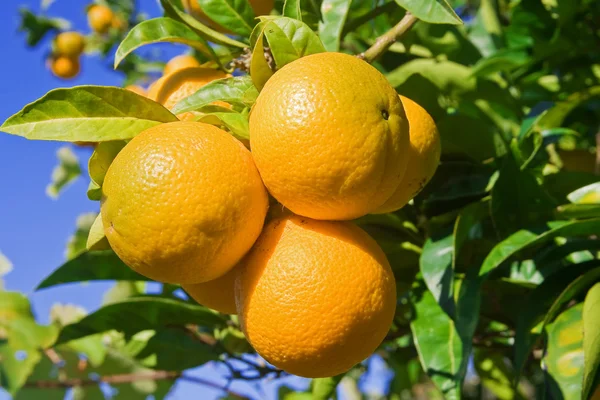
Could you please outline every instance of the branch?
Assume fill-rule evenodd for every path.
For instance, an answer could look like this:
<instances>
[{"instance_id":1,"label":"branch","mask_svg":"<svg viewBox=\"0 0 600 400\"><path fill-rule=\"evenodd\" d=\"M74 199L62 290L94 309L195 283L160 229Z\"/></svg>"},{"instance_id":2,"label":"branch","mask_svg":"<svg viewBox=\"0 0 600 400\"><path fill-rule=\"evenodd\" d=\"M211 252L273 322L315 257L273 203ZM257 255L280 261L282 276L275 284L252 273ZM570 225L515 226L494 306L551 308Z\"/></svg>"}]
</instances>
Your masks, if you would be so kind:
<instances>
[{"instance_id":1,"label":"branch","mask_svg":"<svg viewBox=\"0 0 600 400\"><path fill-rule=\"evenodd\" d=\"M248 399L247 397L236 392L232 391L213 382L200 378L184 375L180 372L172 371L159 371L150 372L114 375L105 376L95 380L91 379L71 378L60 380L43 380L27 382L23 387L42 389L66 389L76 387L94 386L101 383L114 384L120 384L129 383L146 380L174 380L179 379L190 382L200 384L218 390L222 391L233 397L241 399Z\"/></svg>"},{"instance_id":2,"label":"branch","mask_svg":"<svg viewBox=\"0 0 600 400\"><path fill-rule=\"evenodd\" d=\"M391 29L383 35L376 39L375 43L367 50L359 55L358 57L365 60L370 63L372 62L389 49L389 47L397 41L401 37L412 28L412 26L419 20L409 12L406 12L405 16Z\"/></svg>"}]
</instances>

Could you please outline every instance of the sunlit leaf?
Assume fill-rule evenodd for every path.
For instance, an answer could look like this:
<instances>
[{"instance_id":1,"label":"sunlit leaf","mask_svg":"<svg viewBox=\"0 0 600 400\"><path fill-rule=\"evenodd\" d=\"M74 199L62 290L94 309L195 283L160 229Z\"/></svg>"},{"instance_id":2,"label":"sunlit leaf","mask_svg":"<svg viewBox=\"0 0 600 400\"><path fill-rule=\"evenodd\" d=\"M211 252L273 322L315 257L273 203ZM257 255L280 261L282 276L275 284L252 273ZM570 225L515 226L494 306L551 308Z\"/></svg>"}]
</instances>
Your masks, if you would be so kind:
<instances>
[{"instance_id":1,"label":"sunlit leaf","mask_svg":"<svg viewBox=\"0 0 600 400\"><path fill-rule=\"evenodd\" d=\"M76 230L67 243L66 254L67 261L74 258L82 252L86 250L86 244L90 230L98 214L93 212L78 215L76 223Z\"/></svg>"},{"instance_id":2,"label":"sunlit leaf","mask_svg":"<svg viewBox=\"0 0 600 400\"><path fill-rule=\"evenodd\" d=\"M322 20L319 24L319 36L323 43L323 45L327 51L339 51L342 38L342 34L350 8L352 0L323 0L321 8Z\"/></svg>"},{"instance_id":3,"label":"sunlit leaf","mask_svg":"<svg viewBox=\"0 0 600 400\"><path fill-rule=\"evenodd\" d=\"M248 0L191 0L198 2L203 12L213 21L233 32L242 36L248 36L256 23L254 12Z\"/></svg>"},{"instance_id":4,"label":"sunlit leaf","mask_svg":"<svg viewBox=\"0 0 600 400\"><path fill-rule=\"evenodd\" d=\"M55 199L59 197L60 192L81 175L81 170L78 157L73 152L69 146L62 146L57 152L57 157L60 163L53 169L51 177L51 182L46 189L46 194L50 197Z\"/></svg>"},{"instance_id":5,"label":"sunlit leaf","mask_svg":"<svg viewBox=\"0 0 600 400\"><path fill-rule=\"evenodd\" d=\"M582 393L582 399L592 398L595 388L597 388L600 380L600 315L598 311L600 308L600 283L596 283L589 291L586 296L583 308L583 339L584 361L584 371Z\"/></svg>"},{"instance_id":6,"label":"sunlit leaf","mask_svg":"<svg viewBox=\"0 0 600 400\"><path fill-rule=\"evenodd\" d=\"M458 17L450 4L445 0L395 0L397 4L409 11L419 19L431 23L462 24L462 20Z\"/></svg>"},{"instance_id":7,"label":"sunlit leaf","mask_svg":"<svg viewBox=\"0 0 600 400\"><path fill-rule=\"evenodd\" d=\"M216 101L221 101L249 106L251 106L258 96L258 92L255 87L250 77L246 76L235 77L216 80L209 83L201 88L193 94L185 98L175 105L173 109L174 114L178 114L199 109Z\"/></svg>"}]
</instances>

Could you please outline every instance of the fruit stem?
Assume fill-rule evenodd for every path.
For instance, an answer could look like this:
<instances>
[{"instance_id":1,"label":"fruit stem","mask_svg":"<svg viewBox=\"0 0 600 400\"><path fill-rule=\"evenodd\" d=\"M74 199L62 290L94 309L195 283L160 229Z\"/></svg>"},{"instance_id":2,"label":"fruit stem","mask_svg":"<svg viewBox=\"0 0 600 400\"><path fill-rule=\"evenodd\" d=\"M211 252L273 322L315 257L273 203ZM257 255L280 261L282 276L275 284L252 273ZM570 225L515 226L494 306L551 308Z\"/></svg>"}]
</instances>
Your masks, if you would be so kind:
<instances>
[{"instance_id":1,"label":"fruit stem","mask_svg":"<svg viewBox=\"0 0 600 400\"><path fill-rule=\"evenodd\" d=\"M370 63L377 59L381 55L388 50L391 45L393 44L407 32L408 32L418 20L416 17L407 11L403 18L390 30L378 38L372 46L364 52L358 55L358 57Z\"/></svg>"}]
</instances>

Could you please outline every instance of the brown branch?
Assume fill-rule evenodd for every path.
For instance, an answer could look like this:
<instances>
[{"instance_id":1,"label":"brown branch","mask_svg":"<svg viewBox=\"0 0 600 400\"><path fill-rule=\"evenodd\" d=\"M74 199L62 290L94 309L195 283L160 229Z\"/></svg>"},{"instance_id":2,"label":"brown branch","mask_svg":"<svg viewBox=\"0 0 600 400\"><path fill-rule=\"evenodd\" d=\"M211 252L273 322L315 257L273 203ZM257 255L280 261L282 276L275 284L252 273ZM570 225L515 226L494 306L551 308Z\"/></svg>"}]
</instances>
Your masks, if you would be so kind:
<instances>
[{"instance_id":1,"label":"brown branch","mask_svg":"<svg viewBox=\"0 0 600 400\"><path fill-rule=\"evenodd\" d=\"M71 378L60 380L42 380L26 382L25 387L43 389L64 389L76 387L94 386L101 383L114 384L123 384L146 380L174 380L178 379L189 382L195 383L225 392L230 396L241 399L248 399L247 397L236 392L232 391L213 382L200 378L184 375L180 372L174 371L153 371L144 373L122 374L105 376L95 380L91 379Z\"/></svg>"},{"instance_id":2,"label":"brown branch","mask_svg":"<svg viewBox=\"0 0 600 400\"><path fill-rule=\"evenodd\" d=\"M383 35L376 39L375 43L368 49L364 52L358 55L358 57L370 63L372 62L389 49L389 47L393 44L407 32L408 32L418 20L416 17L409 12L406 12L405 16L391 29Z\"/></svg>"}]
</instances>

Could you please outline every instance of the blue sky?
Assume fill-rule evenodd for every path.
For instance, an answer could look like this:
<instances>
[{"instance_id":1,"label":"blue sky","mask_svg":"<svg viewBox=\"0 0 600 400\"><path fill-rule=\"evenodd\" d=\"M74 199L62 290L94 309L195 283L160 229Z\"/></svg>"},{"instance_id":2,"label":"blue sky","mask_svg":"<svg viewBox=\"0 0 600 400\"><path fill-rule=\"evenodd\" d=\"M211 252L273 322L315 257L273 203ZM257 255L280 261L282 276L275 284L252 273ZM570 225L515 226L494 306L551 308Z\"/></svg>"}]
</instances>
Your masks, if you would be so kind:
<instances>
[{"instance_id":1,"label":"blue sky","mask_svg":"<svg viewBox=\"0 0 600 400\"><path fill-rule=\"evenodd\" d=\"M34 293L35 286L54 269L63 263L66 242L74 230L77 216L85 212L98 211L98 203L90 201L86 198L87 180L80 178L63 192L58 200L51 199L44 192L50 180L51 171L56 164L56 151L64 144L52 142L32 141L0 132L0 249L13 263L15 269L4 278L6 289L24 292L30 297L36 315L41 322L47 322L50 308L56 303L74 303L92 311L100 306L103 293L112 286L110 282L67 285ZM0 34L4 59L0 65L0 122L52 89L84 84L109 85L120 85L123 77L109 69L110 62L87 56L82 61L82 73L73 81L63 81L53 77L45 68L44 60L49 48L49 37L35 49L26 48L24 34L17 32L19 23L18 10L22 5L38 11L40 0L9 0L4 2L0 14ZM83 0L57 0L49 10L49 15L62 17L72 21L74 29L87 32L84 9L88 2ZM170 399L215 398L222 393L195 384L181 383L171 392ZM253 386L240 381L231 388L258 398L274 398L278 384L274 382L261 382L259 391ZM209 365L191 372L195 375L223 384L221 371ZM142 10L152 16L160 15L156 0L139 0ZM90 149L74 148L84 167L91 153ZM172 46L166 49L167 56L185 51L184 47ZM373 369L377 375L386 375L381 363L374 360ZM367 382L365 389L381 389L381 384ZM305 383L296 379L286 380L295 385ZM8 398L0 389L0 400Z\"/></svg>"}]
</instances>

